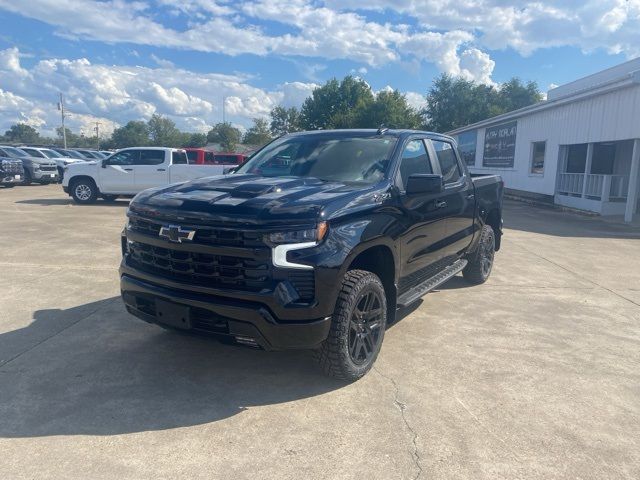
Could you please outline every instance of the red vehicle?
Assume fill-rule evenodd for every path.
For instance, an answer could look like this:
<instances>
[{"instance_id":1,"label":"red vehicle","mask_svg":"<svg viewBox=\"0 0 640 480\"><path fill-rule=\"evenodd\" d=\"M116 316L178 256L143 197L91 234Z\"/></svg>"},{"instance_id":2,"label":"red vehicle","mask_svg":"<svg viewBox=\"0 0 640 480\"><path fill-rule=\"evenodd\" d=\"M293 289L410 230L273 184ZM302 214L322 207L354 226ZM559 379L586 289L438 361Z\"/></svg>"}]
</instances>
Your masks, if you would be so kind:
<instances>
[{"instance_id":1,"label":"red vehicle","mask_svg":"<svg viewBox=\"0 0 640 480\"><path fill-rule=\"evenodd\" d=\"M185 148L190 164L205 165L241 165L247 158L245 155L233 153L218 153L199 148Z\"/></svg>"}]
</instances>

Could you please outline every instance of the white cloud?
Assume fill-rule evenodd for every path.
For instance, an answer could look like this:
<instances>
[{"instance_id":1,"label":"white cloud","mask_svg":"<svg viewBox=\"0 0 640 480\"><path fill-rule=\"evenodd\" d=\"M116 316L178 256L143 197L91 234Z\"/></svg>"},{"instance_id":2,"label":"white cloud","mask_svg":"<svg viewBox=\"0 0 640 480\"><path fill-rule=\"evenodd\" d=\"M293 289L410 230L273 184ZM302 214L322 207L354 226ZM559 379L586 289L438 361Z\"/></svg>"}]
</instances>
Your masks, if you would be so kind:
<instances>
[{"instance_id":1,"label":"white cloud","mask_svg":"<svg viewBox=\"0 0 640 480\"><path fill-rule=\"evenodd\" d=\"M283 84L273 91L252 87L247 76L192 72L177 68L154 68L93 64L86 59L48 59L39 61L28 70L20 65L20 52L14 48L0 51L0 76L2 88L0 92L0 133L16 122L25 122L42 129L44 133L53 134L61 121L56 106L59 92L64 92L66 107L71 114L67 125L77 133L81 129L91 135L94 121L102 122L101 131L106 133L130 120L147 119L154 113L169 116L180 128L190 131L205 131L213 124L222 120L222 101L225 96L227 120L239 125L249 125L254 117L265 117L275 105L300 106L316 85L312 83L292 82Z\"/></svg>"}]
</instances>

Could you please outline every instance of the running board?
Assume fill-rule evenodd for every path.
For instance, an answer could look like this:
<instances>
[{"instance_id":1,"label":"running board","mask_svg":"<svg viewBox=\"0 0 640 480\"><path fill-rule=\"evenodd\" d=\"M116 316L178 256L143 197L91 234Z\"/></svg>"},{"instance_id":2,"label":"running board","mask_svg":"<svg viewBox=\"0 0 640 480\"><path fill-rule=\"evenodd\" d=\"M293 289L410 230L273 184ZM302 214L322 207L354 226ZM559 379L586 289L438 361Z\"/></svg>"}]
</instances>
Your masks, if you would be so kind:
<instances>
[{"instance_id":1,"label":"running board","mask_svg":"<svg viewBox=\"0 0 640 480\"><path fill-rule=\"evenodd\" d=\"M437 274L418 285L412 288L398 297L397 303L399 307L406 307L419 299L427 293L448 280L464 269L468 262L464 259L460 259L447 267Z\"/></svg>"}]
</instances>

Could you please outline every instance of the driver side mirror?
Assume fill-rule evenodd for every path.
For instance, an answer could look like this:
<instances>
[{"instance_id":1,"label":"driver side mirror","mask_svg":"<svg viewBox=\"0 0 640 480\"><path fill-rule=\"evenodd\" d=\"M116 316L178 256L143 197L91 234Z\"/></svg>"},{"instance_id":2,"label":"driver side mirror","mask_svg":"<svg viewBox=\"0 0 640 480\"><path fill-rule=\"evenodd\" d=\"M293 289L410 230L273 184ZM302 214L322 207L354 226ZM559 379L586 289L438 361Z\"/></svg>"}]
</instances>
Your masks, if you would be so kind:
<instances>
[{"instance_id":1,"label":"driver side mirror","mask_svg":"<svg viewBox=\"0 0 640 480\"><path fill-rule=\"evenodd\" d=\"M106 168L108 164L108 159L103 159L101 162L101 166L102 168Z\"/></svg>"},{"instance_id":2,"label":"driver side mirror","mask_svg":"<svg viewBox=\"0 0 640 480\"><path fill-rule=\"evenodd\" d=\"M444 184L442 175L430 174L411 174L408 179L406 189L406 195L427 194L431 193L434 194L442 192L444 188Z\"/></svg>"}]
</instances>

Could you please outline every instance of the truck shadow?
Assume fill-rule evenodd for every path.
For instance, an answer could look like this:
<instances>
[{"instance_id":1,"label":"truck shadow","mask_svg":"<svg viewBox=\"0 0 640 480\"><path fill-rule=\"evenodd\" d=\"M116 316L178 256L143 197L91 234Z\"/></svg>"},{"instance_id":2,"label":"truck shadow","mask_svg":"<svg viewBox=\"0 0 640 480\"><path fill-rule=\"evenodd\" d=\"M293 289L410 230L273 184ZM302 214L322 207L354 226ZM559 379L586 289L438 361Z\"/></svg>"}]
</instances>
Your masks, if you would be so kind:
<instances>
[{"instance_id":1,"label":"truck shadow","mask_svg":"<svg viewBox=\"0 0 640 480\"><path fill-rule=\"evenodd\" d=\"M343 387L344 383L325 377L314 364L308 351L267 352L223 345L211 339L170 332L138 320L126 313L118 296L63 310L53 309L36 311L30 326L0 335L0 437L11 438L60 435L109 435L167 429L204 424L227 418L253 407L287 402L318 395Z\"/></svg>"},{"instance_id":2,"label":"truck shadow","mask_svg":"<svg viewBox=\"0 0 640 480\"><path fill-rule=\"evenodd\" d=\"M128 207L130 199L128 198L119 199L107 202L99 199L98 201L90 205L78 205L70 198L54 198L50 199L43 198L39 199L18 200L14 203L21 204L46 206L65 205L69 205L76 206L80 208L85 207Z\"/></svg>"}]
</instances>

